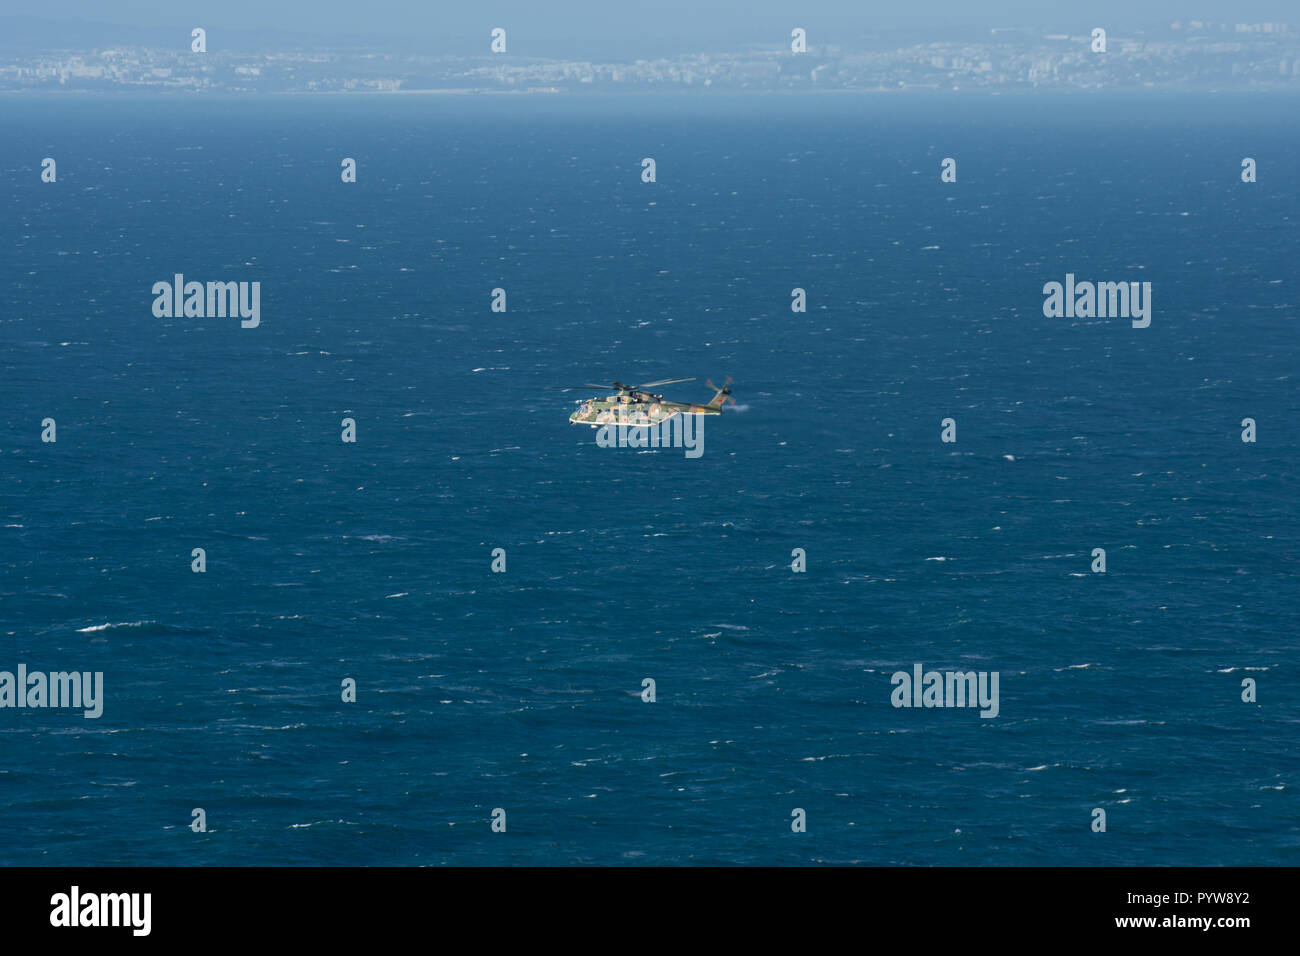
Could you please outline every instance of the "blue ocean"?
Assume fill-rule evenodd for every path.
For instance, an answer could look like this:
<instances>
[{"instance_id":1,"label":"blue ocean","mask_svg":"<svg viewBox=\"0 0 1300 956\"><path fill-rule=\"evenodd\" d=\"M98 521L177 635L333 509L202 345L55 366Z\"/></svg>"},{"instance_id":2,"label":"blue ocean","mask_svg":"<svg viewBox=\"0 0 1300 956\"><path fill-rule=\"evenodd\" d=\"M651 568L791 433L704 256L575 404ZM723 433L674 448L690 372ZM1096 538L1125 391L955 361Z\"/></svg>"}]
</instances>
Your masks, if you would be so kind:
<instances>
[{"instance_id":1,"label":"blue ocean","mask_svg":"<svg viewBox=\"0 0 1300 956\"><path fill-rule=\"evenodd\" d=\"M0 99L0 634L0 670L102 672L102 716L72 708L0 706L0 863L8 865L1300 865L1298 387L1300 109L1285 95L628 96L10 96ZM730 375L735 404L705 422L703 451L604 447L568 414L600 390L551 386L693 378L661 389L667 399L702 403ZM1043 285L1078 280L1151 283L1149 327L1114 317L1045 317ZM260 282L260 325L233 317L155 316L155 282ZM893 674L923 670L998 673L999 708L895 706Z\"/></svg>"}]
</instances>

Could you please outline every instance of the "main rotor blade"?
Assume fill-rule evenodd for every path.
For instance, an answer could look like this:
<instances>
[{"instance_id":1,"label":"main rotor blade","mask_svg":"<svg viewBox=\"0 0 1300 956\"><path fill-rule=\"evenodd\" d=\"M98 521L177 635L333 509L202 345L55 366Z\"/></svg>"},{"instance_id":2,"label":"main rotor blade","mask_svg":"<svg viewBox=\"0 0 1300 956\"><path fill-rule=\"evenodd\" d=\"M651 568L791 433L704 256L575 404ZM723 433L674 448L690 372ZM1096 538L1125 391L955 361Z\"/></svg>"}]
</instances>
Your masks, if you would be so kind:
<instances>
[{"instance_id":1,"label":"main rotor blade","mask_svg":"<svg viewBox=\"0 0 1300 956\"><path fill-rule=\"evenodd\" d=\"M614 386L606 384L596 384L588 383L583 385L573 386L546 386L547 388L564 390L579 389L579 388L586 389L617 390Z\"/></svg>"},{"instance_id":2,"label":"main rotor blade","mask_svg":"<svg viewBox=\"0 0 1300 956\"><path fill-rule=\"evenodd\" d=\"M670 384L692 381L696 379L693 378L681 378L645 383L632 387L638 389L643 389Z\"/></svg>"}]
</instances>

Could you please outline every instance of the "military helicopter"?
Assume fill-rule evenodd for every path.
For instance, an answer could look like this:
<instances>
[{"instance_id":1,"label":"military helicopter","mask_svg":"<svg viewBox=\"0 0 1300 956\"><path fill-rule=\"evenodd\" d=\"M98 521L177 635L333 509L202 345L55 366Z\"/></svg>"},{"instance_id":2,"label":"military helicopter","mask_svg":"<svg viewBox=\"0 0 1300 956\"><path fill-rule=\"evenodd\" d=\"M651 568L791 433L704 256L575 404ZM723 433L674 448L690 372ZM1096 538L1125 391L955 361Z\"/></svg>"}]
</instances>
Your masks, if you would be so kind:
<instances>
[{"instance_id":1,"label":"military helicopter","mask_svg":"<svg viewBox=\"0 0 1300 956\"><path fill-rule=\"evenodd\" d=\"M615 394L605 397L593 397L585 402L569 416L571 424L587 424L594 428L604 425L625 425L631 427L653 427L682 414L718 415L727 401L735 402L730 398L732 378L728 377L722 387L716 386L710 380L705 383L717 393L706 405L664 400L662 395L646 391L654 387L696 380L692 378L665 380L637 385L625 385L616 381L609 385L587 384L580 386L549 386L561 389L591 388L612 390Z\"/></svg>"}]
</instances>

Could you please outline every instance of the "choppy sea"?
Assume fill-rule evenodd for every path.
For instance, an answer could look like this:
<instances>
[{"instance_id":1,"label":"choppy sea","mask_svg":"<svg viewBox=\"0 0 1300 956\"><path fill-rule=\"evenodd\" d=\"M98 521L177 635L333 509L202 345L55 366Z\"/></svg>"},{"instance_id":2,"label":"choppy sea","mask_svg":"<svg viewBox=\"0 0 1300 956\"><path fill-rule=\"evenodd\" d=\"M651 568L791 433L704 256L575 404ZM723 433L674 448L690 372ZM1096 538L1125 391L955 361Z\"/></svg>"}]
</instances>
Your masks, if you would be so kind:
<instances>
[{"instance_id":1,"label":"choppy sea","mask_svg":"<svg viewBox=\"0 0 1300 956\"><path fill-rule=\"evenodd\" d=\"M1300 863L1297 493L1300 112L1287 96L897 96L807 97L288 96L235 99L62 96L0 98L0 670L103 672L103 713L0 706L0 864L609 864L1192 865ZM704 425L704 450L603 448L567 415L594 392L546 386L695 377L662 390L668 399L702 402L729 375L737 404ZM260 326L244 329L236 317L155 317L151 287L180 273L189 281L260 281ZM1043 316L1044 283L1077 280L1151 282L1151 322ZM999 709L893 707L891 674L914 668L999 673ZM1242 158L1256 159L1258 182L1241 182ZM956 159L957 182L940 181L942 159ZM56 160L57 182L41 182L42 158ZM342 159L356 159L357 182L341 182Z\"/></svg>"}]
</instances>

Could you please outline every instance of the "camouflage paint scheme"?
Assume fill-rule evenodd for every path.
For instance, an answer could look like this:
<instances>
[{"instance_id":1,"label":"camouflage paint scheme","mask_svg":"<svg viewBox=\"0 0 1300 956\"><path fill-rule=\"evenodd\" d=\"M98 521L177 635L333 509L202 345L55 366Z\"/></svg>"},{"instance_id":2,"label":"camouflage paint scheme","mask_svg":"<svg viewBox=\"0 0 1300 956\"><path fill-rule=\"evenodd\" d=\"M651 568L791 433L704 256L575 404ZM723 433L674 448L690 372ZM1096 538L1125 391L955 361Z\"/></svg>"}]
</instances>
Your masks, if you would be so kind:
<instances>
[{"instance_id":1,"label":"camouflage paint scheme","mask_svg":"<svg viewBox=\"0 0 1300 956\"><path fill-rule=\"evenodd\" d=\"M570 424L585 424L595 427L606 425L624 425L630 427L653 427L680 414L719 415L730 394L730 388L717 388L715 396L706 404L666 401L659 395L633 389L603 398L594 397L585 401L570 416Z\"/></svg>"}]
</instances>

